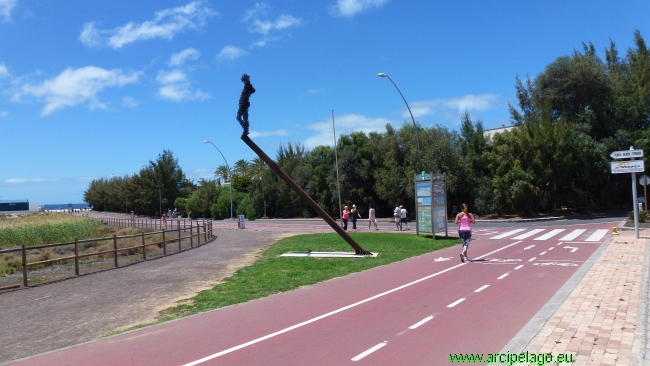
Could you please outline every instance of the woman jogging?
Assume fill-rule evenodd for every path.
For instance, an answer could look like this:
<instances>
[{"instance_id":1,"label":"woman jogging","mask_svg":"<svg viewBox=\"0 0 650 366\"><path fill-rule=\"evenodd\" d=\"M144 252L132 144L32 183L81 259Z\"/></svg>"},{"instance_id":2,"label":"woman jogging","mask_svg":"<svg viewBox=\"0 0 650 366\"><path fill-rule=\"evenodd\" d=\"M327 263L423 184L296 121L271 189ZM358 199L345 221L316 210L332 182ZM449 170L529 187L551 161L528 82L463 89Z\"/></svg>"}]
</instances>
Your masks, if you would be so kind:
<instances>
[{"instance_id":1,"label":"woman jogging","mask_svg":"<svg viewBox=\"0 0 650 366\"><path fill-rule=\"evenodd\" d=\"M462 207L462 212L458 213L455 220L455 224L460 224L458 233L463 242L462 253L460 254L461 262L470 261L467 257L467 251L471 236L471 224L475 224L476 222L473 215L470 212L469 214L467 205L464 202L461 207Z\"/></svg>"},{"instance_id":2,"label":"woman jogging","mask_svg":"<svg viewBox=\"0 0 650 366\"><path fill-rule=\"evenodd\" d=\"M348 209L348 206L344 206L344 208L342 212L343 229L347 232L348 220L350 216L350 213Z\"/></svg>"}]
</instances>

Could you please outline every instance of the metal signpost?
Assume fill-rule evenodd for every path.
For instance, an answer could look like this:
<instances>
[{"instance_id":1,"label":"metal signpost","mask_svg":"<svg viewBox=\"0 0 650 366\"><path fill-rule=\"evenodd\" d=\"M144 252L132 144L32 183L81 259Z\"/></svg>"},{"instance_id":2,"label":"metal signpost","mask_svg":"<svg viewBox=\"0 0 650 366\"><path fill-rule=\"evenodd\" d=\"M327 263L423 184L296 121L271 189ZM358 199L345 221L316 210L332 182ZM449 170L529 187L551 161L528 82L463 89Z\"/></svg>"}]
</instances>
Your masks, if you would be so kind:
<instances>
[{"instance_id":1,"label":"metal signpost","mask_svg":"<svg viewBox=\"0 0 650 366\"><path fill-rule=\"evenodd\" d=\"M639 238L638 213L636 183L636 172L645 172L644 161L642 160L631 160L627 161L617 161L611 162L611 174L632 173L632 185L633 201L634 215L635 235L637 239ZM616 151L610 154L613 159L637 158L643 157L643 150L639 149L635 150L631 145L630 150Z\"/></svg>"}]
</instances>

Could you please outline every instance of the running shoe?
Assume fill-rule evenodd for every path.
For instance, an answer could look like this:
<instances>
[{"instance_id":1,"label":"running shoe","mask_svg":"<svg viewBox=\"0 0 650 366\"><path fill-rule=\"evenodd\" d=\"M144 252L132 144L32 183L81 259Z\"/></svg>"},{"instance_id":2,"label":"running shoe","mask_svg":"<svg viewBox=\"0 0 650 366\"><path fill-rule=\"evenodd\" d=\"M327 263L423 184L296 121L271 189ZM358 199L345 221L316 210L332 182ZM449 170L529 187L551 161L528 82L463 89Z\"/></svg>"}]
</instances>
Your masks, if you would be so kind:
<instances>
[{"instance_id":1,"label":"running shoe","mask_svg":"<svg viewBox=\"0 0 650 366\"><path fill-rule=\"evenodd\" d=\"M463 254L460 254L461 263L462 261L464 264L465 260L465 256L464 258Z\"/></svg>"}]
</instances>

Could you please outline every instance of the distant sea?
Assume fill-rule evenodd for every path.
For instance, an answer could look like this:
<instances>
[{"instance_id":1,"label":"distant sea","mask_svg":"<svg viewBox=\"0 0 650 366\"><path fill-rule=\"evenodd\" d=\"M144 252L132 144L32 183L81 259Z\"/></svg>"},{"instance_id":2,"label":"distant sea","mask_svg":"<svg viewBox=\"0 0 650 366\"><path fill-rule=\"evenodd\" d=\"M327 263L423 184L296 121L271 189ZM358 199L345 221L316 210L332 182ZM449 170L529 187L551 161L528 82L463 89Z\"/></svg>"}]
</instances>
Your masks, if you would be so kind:
<instances>
[{"instance_id":1,"label":"distant sea","mask_svg":"<svg viewBox=\"0 0 650 366\"><path fill-rule=\"evenodd\" d=\"M68 208L68 204L67 203L65 204L45 204L44 207L45 210L53 210L64 209L64 210ZM73 209L87 208L89 204L85 203L80 203L76 204L72 204Z\"/></svg>"}]
</instances>

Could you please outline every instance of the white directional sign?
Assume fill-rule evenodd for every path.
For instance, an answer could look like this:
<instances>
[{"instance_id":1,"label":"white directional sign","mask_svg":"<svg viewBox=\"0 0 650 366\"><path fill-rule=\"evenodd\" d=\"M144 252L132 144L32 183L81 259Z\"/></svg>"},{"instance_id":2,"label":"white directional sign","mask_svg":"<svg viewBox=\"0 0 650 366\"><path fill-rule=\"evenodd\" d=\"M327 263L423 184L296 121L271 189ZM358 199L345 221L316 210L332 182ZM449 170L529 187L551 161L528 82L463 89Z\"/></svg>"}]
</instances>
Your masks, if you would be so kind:
<instances>
[{"instance_id":1,"label":"white directional sign","mask_svg":"<svg viewBox=\"0 0 650 366\"><path fill-rule=\"evenodd\" d=\"M611 162L611 173L613 174L628 173L643 172L645 171L644 162L643 160L634 160L630 161L617 161Z\"/></svg>"},{"instance_id":2,"label":"white directional sign","mask_svg":"<svg viewBox=\"0 0 650 366\"><path fill-rule=\"evenodd\" d=\"M579 249L576 247L565 246L564 248L567 249L571 249L571 252L575 252Z\"/></svg>"},{"instance_id":3,"label":"white directional sign","mask_svg":"<svg viewBox=\"0 0 650 366\"><path fill-rule=\"evenodd\" d=\"M451 259L451 257L446 258L442 257L440 257L435 259L434 258L434 262L438 262L447 261Z\"/></svg>"},{"instance_id":4,"label":"white directional sign","mask_svg":"<svg viewBox=\"0 0 650 366\"><path fill-rule=\"evenodd\" d=\"M616 151L611 153L610 156L615 159L632 158L638 158L643 157L643 151L642 149L638 149L636 150L630 150Z\"/></svg>"}]
</instances>

